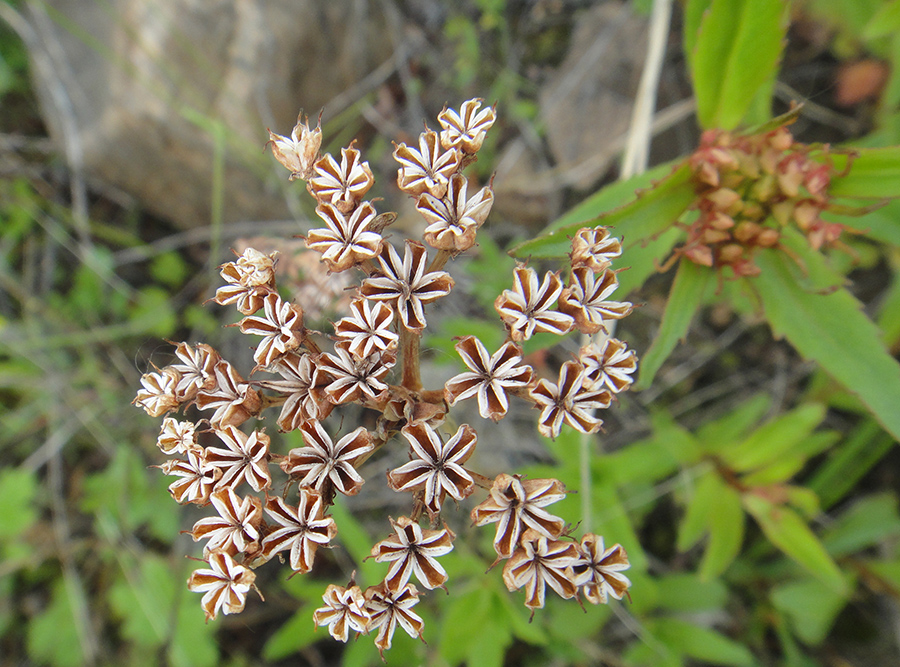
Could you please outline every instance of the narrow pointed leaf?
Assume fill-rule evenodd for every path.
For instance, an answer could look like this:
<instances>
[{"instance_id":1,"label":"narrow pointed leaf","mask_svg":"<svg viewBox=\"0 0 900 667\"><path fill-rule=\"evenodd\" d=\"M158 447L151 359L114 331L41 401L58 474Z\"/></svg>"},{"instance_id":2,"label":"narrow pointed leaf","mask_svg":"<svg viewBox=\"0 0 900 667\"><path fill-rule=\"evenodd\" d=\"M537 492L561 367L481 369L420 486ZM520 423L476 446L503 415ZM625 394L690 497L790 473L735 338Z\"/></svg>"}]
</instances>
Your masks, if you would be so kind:
<instances>
[{"instance_id":1,"label":"narrow pointed leaf","mask_svg":"<svg viewBox=\"0 0 900 667\"><path fill-rule=\"evenodd\" d=\"M845 289L839 288L828 293L809 292L802 284L797 266L785 253L773 250L759 253L758 258L761 274L754 280L766 316L775 334L784 336L805 358L816 361L828 373L858 397L880 423L896 438L900 439L900 417L896 397L900 395L900 365L884 347L877 327L862 311L861 304ZM825 273L824 260L821 255L799 244L792 244L792 248L806 265L811 275Z\"/></svg>"},{"instance_id":2,"label":"narrow pointed leaf","mask_svg":"<svg viewBox=\"0 0 900 667\"><path fill-rule=\"evenodd\" d=\"M849 162L849 173L833 178L828 194L833 197L864 198L900 198L900 145L886 148L858 149L855 155L837 154L832 156L835 168L840 172L844 170Z\"/></svg>"},{"instance_id":3,"label":"narrow pointed leaf","mask_svg":"<svg viewBox=\"0 0 900 667\"><path fill-rule=\"evenodd\" d=\"M787 28L787 4L781 0L713 0L709 9L702 19L694 48L689 57L700 123L705 128L734 129L744 118L757 92L771 77L778 65Z\"/></svg>"},{"instance_id":4,"label":"narrow pointed leaf","mask_svg":"<svg viewBox=\"0 0 900 667\"><path fill-rule=\"evenodd\" d=\"M551 225L549 231L510 250L510 254L519 258L565 257L570 251L570 239L581 227L610 226L616 236L624 239L627 257L627 247L643 243L671 227L690 205L695 196L691 180L691 171L688 162L683 162L669 174L649 188L638 192L637 198L633 198L637 183L646 183L646 175L609 186L596 195L598 199L609 190L614 189L615 197L604 198L603 203L610 205L595 212L593 218L584 215L585 208L579 207L574 215L568 214L560 220L566 223L561 226L555 223ZM672 168L668 164L665 170L652 172L660 176Z\"/></svg>"},{"instance_id":5,"label":"narrow pointed leaf","mask_svg":"<svg viewBox=\"0 0 900 667\"><path fill-rule=\"evenodd\" d=\"M847 585L839 568L828 554L822 544L802 518L790 508L776 505L766 499L754 494L745 494L743 498L746 509L755 519L770 542L796 562L835 591L841 593L846 592Z\"/></svg>"},{"instance_id":6,"label":"narrow pointed leaf","mask_svg":"<svg viewBox=\"0 0 900 667\"><path fill-rule=\"evenodd\" d=\"M737 472L746 472L776 461L784 457L818 426L825 417L826 407L821 404L809 404L801 406L762 425L742 442L722 454L723 460Z\"/></svg>"},{"instance_id":7,"label":"narrow pointed leaf","mask_svg":"<svg viewBox=\"0 0 900 667\"><path fill-rule=\"evenodd\" d=\"M641 360L639 376L635 389L640 390L648 387L659 369L674 349L680 340L684 340L694 316L701 304L713 273L710 269L682 259L668 298L660 328L650 348L643 356Z\"/></svg>"},{"instance_id":8,"label":"narrow pointed leaf","mask_svg":"<svg viewBox=\"0 0 900 667\"><path fill-rule=\"evenodd\" d=\"M722 574L739 554L743 540L745 528L745 518L739 493L733 487L722 484L719 492L710 506L709 523L710 538L700 566L699 574L703 580L711 580Z\"/></svg>"}]
</instances>

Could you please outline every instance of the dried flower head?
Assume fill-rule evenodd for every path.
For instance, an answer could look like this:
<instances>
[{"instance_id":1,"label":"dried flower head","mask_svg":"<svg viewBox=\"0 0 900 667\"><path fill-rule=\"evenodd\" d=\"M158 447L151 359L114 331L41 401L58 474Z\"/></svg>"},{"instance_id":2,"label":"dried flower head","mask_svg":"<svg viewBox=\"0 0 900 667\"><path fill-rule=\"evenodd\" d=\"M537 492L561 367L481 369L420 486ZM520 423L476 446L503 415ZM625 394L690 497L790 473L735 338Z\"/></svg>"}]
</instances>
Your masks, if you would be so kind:
<instances>
[{"instance_id":1,"label":"dried flower head","mask_svg":"<svg viewBox=\"0 0 900 667\"><path fill-rule=\"evenodd\" d=\"M369 432L360 427L346 435L335 443L317 420L309 420L301 425L300 429L307 447L292 449L281 463L281 468L302 486L310 486L321 493L330 504L335 489L345 495L354 495L358 493L364 481L354 467L356 461L374 448Z\"/></svg>"},{"instance_id":2,"label":"dried flower head","mask_svg":"<svg viewBox=\"0 0 900 667\"><path fill-rule=\"evenodd\" d=\"M559 434L562 424L565 423L584 433L595 433L602 425L602 420L593 416L593 410L609 408L612 398L611 393L605 390L589 389L585 384L585 369L578 361L568 361L561 368L557 384L542 378L535 387L530 390L530 396L542 409L539 421L539 430L546 437L554 438Z\"/></svg>"},{"instance_id":3,"label":"dried flower head","mask_svg":"<svg viewBox=\"0 0 900 667\"><path fill-rule=\"evenodd\" d=\"M418 196L426 192L437 198L442 198L446 193L450 177L458 170L462 154L455 148L442 150L437 132L427 131L420 134L418 149L411 148L404 144L395 145L394 157L401 165L398 174L398 187L409 195Z\"/></svg>"},{"instance_id":4,"label":"dried flower head","mask_svg":"<svg viewBox=\"0 0 900 667\"><path fill-rule=\"evenodd\" d=\"M493 191L488 187L483 188L473 196L467 199L467 179L461 174L456 173L450 178L448 190L442 199L425 192L420 196L416 207L429 224L424 231L424 239L431 246L437 249L449 251L455 254L465 251L474 245L476 233L486 219L493 205Z\"/></svg>"},{"instance_id":5,"label":"dried flower head","mask_svg":"<svg viewBox=\"0 0 900 667\"><path fill-rule=\"evenodd\" d=\"M201 569L194 571L188 581L188 589L193 592L204 593L201 603L207 621L215 619L220 609L225 615L239 613L244 609L246 596L250 589L254 588L255 574L249 569L237 563L230 554L222 552L213 552L208 555L209 569Z\"/></svg>"},{"instance_id":6,"label":"dried flower head","mask_svg":"<svg viewBox=\"0 0 900 667\"><path fill-rule=\"evenodd\" d=\"M479 527L493 522L498 524L494 541L494 548L499 558L509 558L517 546L524 531L530 529L550 539L558 538L565 527L565 523L562 519L551 514L543 508L564 498L566 494L564 485L557 479L527 479L502 473L495 478L491 487L489 497L473 509L471 515L473 523Z\"/></svg>"},{"instance_id":7,"label":"dried flower head","mask_svg":"<svg viewBox=\"0 0 900 667\"><path fill-rule=\"evenodd\" d=\"M437 516L440 512L443 500L447 494L458 501L471 494L474 489L474 481L463 465L473 453L477 440L476 432L467 424L462 425L452 437L444 444L434 429L426 421L403 427L402 433L410 444L412 461L388 473L388 484L396 491L421 491L426 508L431 516Z\"/></svg>"},{"instance_id":8,"label":"dried flower head","mask_svg":"<svg viewBox=\"0 0 900 667\"><path fill-rule=\"evenodd\" d=\"M381 235L370 229L377 215L373 206L368 202L364 202L347 215L329 202L317 206L316 213L326 223L327 228L312 229L307 235L306 240L307 247L320 253L329 270L335 272L345 271L365 260L373 258L379 253L382 243Z\"/></svg>"},{"instance_id":9,"label":"dried flower head","mask_svg":"<svg viewBox=\"0 0 900 667\"><path fill-rule=\"evenodd\" d=\"M371 617L366 605L366 599L360 588L354 584L346 588L332 584L328 586L323 596L324 606L317 609L314 613L314 621L317 626L327 626L329 632L334 639L343 642L347 641L351 630L364 634L368 632L368 628Z\"/></svg>"},{"instance_id":10,"label":"dried flower head","mask_svg":"<svg viewBox=\"0 0 900 667\"><path fill-rule=\"evenodd\" d=\"M272 151L276 159L291 172L290 180L299 179L309 180L315 173L313 167L318 158L322 141L321 120L321 113L316 128L310 130L307 117L304 121L301 112L289 138L281 136L269 131L270 142L272 146Z\"/></svg>"},{"instance_id":11,"label":"dried flower head","mask_svg":"<svg viewBox=\"0 0 900 667\"><path fill-rule=\"evenodd\" d=\"M446 572L436 559L450 552L456 535L445 526L440 530L423 530L418 523L402 515L397 521L390 520L396 534L374 545L370 555L378 562L392 562L391 567L384 580L385 587L393 591L401 591L406 585L412 574L426 589L443 588L448 578Z\"/></svg>"},{"instance_id":12,"label":"dried flower head","mask_svg":"<svg viewBox=\"0 0 900 667\"><path fill-rule=\"evenodd\" d=\"M333 205L341 212L346 214L354 209L374 183L374 178L368 163L360 160L360 152L352 146L341 149L341 165L329 154L325 154L315 165L316 175L308 181L308 188L320 204L328 203Z\"/></svg>"},{"instance_id":13,"label":"dried flower head","mask_svg":"<svg viewBox=\"0 0 900 667\"><path fill-rule=\"evenodd\" d=\"M537 273L530 267L518 266L514 272L513 290L505 290L495 301L495 308L509 330L511 339L517 342L530 339L535 332L548 332L562 335L571 330L574 320L570 315L552 310L553 305L563 290L558 272L547 272L543 281L539 283Z\"/></svg>"},{"instance_id":14,"label":"dried flower head","mask_svg":"<svg viewBox=\"0 0 900 667\"><path fill-rule=\"evenodd\" d=\"M510 591L526 587L526 598L525 605L533 611L544 606L546 585L549 585L561 598L568 599L576 596L578 589L572 569L579 561L580 556L576 546L572 542L560 540L551 540L536 531L529 529L523 536L519 546L504 566L503 575L504 582Z\"/></svg>"},{"instance_id":15,"label":"dried flower head","mask_svg":"<svg viewBox=\"0 0 900 667\"><path fill-rule=\"evenodd\" d=\"M319 546L326 545L337 535L337 527L332 517L325 515L325 504L322 495L310 487L300 487L300 499L296 508L289 506L280 496L269 497L264 510L276 523L277 527L263 538L261 546L261 555L267 560L283 550L290 550L290 566L294 572L305 573L311 570L315 554Z\"/></svg>"},{"instance_id":16,"label":"dried flower head","mask_svg":"<svg viewBox=\"0 0 900 667\"><path fill-rule=\"evenodd\" d=\"M424 626L422 619L410 609L419 602L419 593L414 585L408 584L398 590L391 589L383 582L377 586L370 587L365 591L366 609L370 617L367 628L368 632L379 630L374 643L384 659L383 652L391 647L393 634L398 624L411 637L421 637Z\"/></svg>"},{"instance_id":17,"label":"dried flower head","mask_svg":"<svg viewBox=\"0 0 900 667\"><path fill-rule=\"evenodd\" d=\"M275 278L275 264L276 252L266 255L252 248L247 248L239 257L236 262L230 262L221 266L220 274L228 284L218 289L214 300L220 305L234 304L242 314L251 314L263 307L263 298L274 290Z\"/></svg>"},{"instance_id":18,"label":"dried flower head","mask_svg":"<svg viewBox=\"0 0 900 667\"><path fill-rule=\"evenodd\" d=\"M474 98L463 103L458 113L452 109L446 108L439 114L438 119L443 129L440 135L441 144L446 149L453 147L458 148L467 154L476 154L481 147L487 132L493 125L496 119L495 107L489 107L479 110L483 100L479 98Z\"/></svg>"},{"instance_id":19,"label":"dried flower head","mask_svg":"<svg viewBox=\"0 0 900 667\"><path fill-rule=\"evenodd\" d=\"M606 604L609 596L620 601L632 583L622 572L630 567L628 557L624 549L618 543L605 550L603 537L588 533L582 539L580 546L581 561L573 566L577 584L583 587L585 598L593 604Z\"/></svg>"},{"instance_id":20,"label":"dried flower head","mask_svg":"<svg viewBox=\"0 0 900 667\"><path fill-rule=\"evenodd\" d=\"M380 268L379 275L365 279L360 288L360 294L366 298L389 303L406 329L420 330L425 328L424 306L448 294L455 283L446 271L437 271L427 272L427 251L421 243L406 240L404 256L402 260L397 252L391 244L385 243L378 260Z\"/></svg>"},{"instance_id":21,"label":"dried flower head","mask_svg":"<svg viewBox=\"0 0 900 667\"><path fill-rule=\"evenodd\" d=\"M447 381L444 392L447 401L452 406L458 401L477 395L480 416L497 421L506 415L508 408L507 390L520 390L530 385L534 373L530 366L522 364L522 349L510 342L506 343L491 357L482 343L473 336L467 336L458 342L455 348L470 371L462 373Z\"/></svg>"}]
</instances>

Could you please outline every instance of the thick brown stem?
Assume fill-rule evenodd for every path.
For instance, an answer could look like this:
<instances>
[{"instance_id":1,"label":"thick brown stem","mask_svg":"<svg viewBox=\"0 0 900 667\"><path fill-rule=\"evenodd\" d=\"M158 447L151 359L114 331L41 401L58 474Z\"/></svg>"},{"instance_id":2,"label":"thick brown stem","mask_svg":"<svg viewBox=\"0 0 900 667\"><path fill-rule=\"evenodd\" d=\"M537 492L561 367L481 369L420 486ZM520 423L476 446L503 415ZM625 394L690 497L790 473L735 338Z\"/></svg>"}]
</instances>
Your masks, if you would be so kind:
<instances>
[{"instance_id":1,"label":"thick brown stem","mask_svg":"<svg viewBox=\"0 0 900 667\"><path fill-rule=\"evenodd\" d=\"M453 254L449 251L445 250L440 250L433 260L431 264L427 269L427 273L441 270L445 265L449 259L453 258Z\"/></svg>"},{"instance_id":2,"label":"thick brown stem","mask_svg":"<svg viewBox=\"0 0 900 667\"><path fill-rule=\"evenodd\" d=\"M402 372L402 386L413 392L419 392L422 388L419 363L419 349L420 337L418 332L407 329L400 324L400 341Z\"/></svg>"}]
</instances>

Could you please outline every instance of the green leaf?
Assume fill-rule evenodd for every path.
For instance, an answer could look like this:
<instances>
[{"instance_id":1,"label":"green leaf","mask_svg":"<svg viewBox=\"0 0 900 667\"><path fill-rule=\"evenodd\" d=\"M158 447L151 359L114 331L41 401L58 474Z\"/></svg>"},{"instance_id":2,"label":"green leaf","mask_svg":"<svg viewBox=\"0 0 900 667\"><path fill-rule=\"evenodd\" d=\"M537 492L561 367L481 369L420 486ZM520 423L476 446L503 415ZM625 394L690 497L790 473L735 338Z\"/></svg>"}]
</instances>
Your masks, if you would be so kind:
<instances>
[{"instance_id":1,"label":"green leaf","mask_svg":"<svg viewBox=\"0 0 900 667\"><path fill-rule=\"evenodd\" d=\"M683 612L694 612L708 610L717 610L724 607L728 599L728 589L720 579L705 580L693 573L676 573L662 576L657 581L659 606L669 610Z\"/></svg>"},{"instance_id":2,"label":"green leaf","mask_svg":"<svg viewBox=\"0 0 900 667\"><path fill-rule=\"evenodd\" d=\"M723 460L737 472L746 472L778 461L790 453L811 433L825 417L826 410L823 404L808 404L799 407L764 424L742 442L722 453Z\"/></svg>"},{"instance_id":3,"label":"green leaf","mask_svg":"<svg viewBox=\"0 0 900 667\"><path fill-rule=\"evenodd\" d=\"M749 493L743 496L744 507L752 514L771 543L835 591L842 594L846 593L847 585L841 572L822 544L799 515L789 508L775 505L770 501L755 494Z\"/></svg>"},{"instance_id":4,"label":"green leaf","mask_svg":"<svg viewBox=\"0 0 900 667\"><path fill-rule=\"evenodd\" d=\"M677 550L684 552L693 547L709 531L709 518L711 509L724 485L719 476L713 472L709 472L699 477L693 490L693 494L688 503L686 513L680 525L677 540Z\"/></svg>"},{"instance_id":5,"label":"green leaf","mask_svg":"<svg viewBox=\"0 0 900 667\"><path fill-rule=\"evenodd\" d=\"M690 261L682 260L679 264L676 276L669 295L660 328L651 346L641 359L639 377L634 389L639 390L648 388L659 369L674 349L679 341L683 341L687 334L692 320L702 302L713 273L710 269L698 265Z\"/></svg>"},{"instance_id":6,"label":"green leaf","mask_svg":"<svg viewBox=\"0 0 900 667\"><path fill-rule=\"evenodd\" d=\"M511 255L521 258L565 257L570 251L570 240L582 227L611 226L616 236L625 239L625 248L641 243L667 230L684 213L695 198L691 177L691 170L688 162L682 162L667 176L654 184L651 188L639 191L635 199L594 219L583 219L579 216L565 216L562 220L574 218L574 222L561 226L555 223L550 226L550 230L534 239L522 243L510 250ZM624 183L634 193L633 180L615 184L616 194L621 194ZM627 260L628 255L626 251L622 256Z\"/></svg>"},{"instance_id":7,"label":"green leaf","mask_svg":"<svg viewBox=\"0 0 900 667\"><path fill-rule=\"evenodd\" d=\"M894 0L883 5L871 18L863 30L862 36L864 40L871 41L897 32L900 28L900 0Z\"/></svg>"},{"instance_id":8,"label":"green leaf","mask_svg":"<svg viewBox=\"0 0 900 667\"><path fill-rule=\"evenodd\" d=\"M36 502L37 484L34 473L24 469L6 468L0 471L0 515L3 519L0 523L0 541L11 541L18 537L34 523L38 516L38 507Z\"/></svg>"},{"instance_id":9,"label":"green leaf","mask_svg":"<svg viewBox=\"0 0 900 667\"><path fill-rule=\"evenodd\" d=\"M752 427L756 426L769 409L771 402L771 397L765 394L756 394L718 419L705 423L698 428L695 434L696 441L703 443L703 449L708 452L714 453L731 446L737 440L745 435Z\"/></svg>"},{"instance_id":10,"label":"green leaf","mask_svg":"<svg viewBox=\"0 0 900 667\"><path fill-rule=\"evenodd\" d=\"M882 493L859 499L830 524L822 539L824 546L833 557L838 558L858 551L886 540L900 537L900 517L897 506L897 499L892 493Z\"/></svg>"},{"instance_id":11,"label":"green leaf","mask_svg":"<svg viewBox=\"0 0 900 667\"><path fill-rule=\"evenodd\" d=\"M316 634L316 627L312 617L312 612L306 608L302 608L286 622L267 640L263 650L263 657L269 661L276 661L294 654L318 639L323 637Z\"/></svg>"},{"instance_id":12,"label":"green leaf","mask_svg":"<svg viewBox=\"0 0 900 667\"><path fill-rule=\"evenodd\" d=\"M825 294L808 292L801 285L795 264L784 252L768 250L759 253L758 258L761 274L754 279L765 314L775 334L784 336L805 358L813 360L860 399L883 426L896 438L900 439L900 410L896 410L896 397L900 395L900 365L884 347L878 327L862 313L861 304L843 288ZM798 244L792 244L792 250L798 253L812 275L825 271L824 260L819 254Z\"/></svg>"},{"instance_id":13,"label":"green leaf","mask_svg":"<svg viewBox=\"0 0 900 667\"><path fill-rule=\"evenodd\" d=\"M648 630L662 643L680 653L708 665L727 665L741 667L756 665L756 661L752 653L743 645L713 630L675 618L660 618L648 622Z\"/></svg>"},{"instance_id":14,"label":"green leaf","mask_svg":"<svg viewBox=\"0 0 900 667\"><path fill-rule=\"evenodd\" d=\"M830 197L867 198L875 199L900 197L900 145L886 148L870 148L858 149L853 155L833 154L831 158L838 173L843 172L849 163L848 173L834 177L828 191Z\"/></svg>"},{"instance_id":15,"label":"green leaf","mask_svg":"<svg viewBox=\"0 0 900 667\"><path fill-rule=\"evenodd\" d=\"M713 0L710 9L702 18L695 46L689 58L698 110L698 118L703 128L734 129L744 118L757 92L771 77L777 68L787 28L788 4L780 0Z\"/></svg>"},{"instance_id":16,"label":"green leaf","mask_svg":"<svg viewBox=\"0 0 900 667\"><path fill-rule=\"evenodd\" d=\"M487 667L502 667L506 647L513 642L510 626L501 621L507 619L505 615L496 613L496 595L493 589L480 587L454 597L448 605L447 612L443 622L439 648L441 656L452 666L464 661L469 665L483 665Z\"/></svg>"},{"instance_id":17,"label":"green leaf","mask_svg":"<svg viewBox=\"0 0 900 667\"><path fill-rule=\"evenodd\" d=\"M709 580L717 577L723 573L734 560L740 552L745 530L745 518L741 503L741 496L735 489L723 483L716 497L709 508L709 527L710 539L700 565L699 573L702 579Z\"/></svg>"},{"instance_id":18,"label":"green leaf","mask_svg":"<svg viewBox=\"0 0 900 667\"><path fill-rule=\"evenodd\" d=\"M65 584L62 579L56 579L49 605L28 624L27 644L29 658L39 663L48 663L56 667L78 667L86 662L86 657L83 653L78 630L80 623L75 617L72 603Z\"/></svg>"},{"instance_id":19,"label":"green leaf","mask_svg":"<svg viewBox=\"0 0 900 667\"><path fill-rule=\"evenodd\" d=\"M796 635L804 642L809 645L817 646L825 639L838 614L847 603L849 597L834 590L817 579L809 579L776 586L771 593L773 606L784 614Z\"/></svg>"},{"instance_id":20,"label":"green leaf","mask_svg":"<svg viewBox=\"0 0 900 667\"><path fill-rule=\"evenodd\" d=\"M807 485L820 498L821 506L827 509L845 497L857 484L861 478L893 448L895 442L872 420L866 420L852 431L849 437L834 450L826 461L816 471Z\"/></svg>"},{"instance_id":21,"label":"green leaf","mask_svg":"<svg viewBox=\"0 0 900 667\"><path fill-rule=\"evenodd\" d=\"M684 9L683 22L684 22L683 33L683 46L690 68L693 68L693 61L701 24L704 16L710 8L712 0L688 0Z\"/></svg>"},{"instance_id":22,"label":"green leaf","mask_svg":"<svg viewBox=\"0 0 900 667\"><path fill-rule=\"evenodd\" d=\"M825 431L811 434L800 442L790 454L776 459L769 464L743 477L742 482L749 487L763 486L785 482L801 471L812 457L834 446L842 435L835 431Z\"/></svg>"}]
</instances>

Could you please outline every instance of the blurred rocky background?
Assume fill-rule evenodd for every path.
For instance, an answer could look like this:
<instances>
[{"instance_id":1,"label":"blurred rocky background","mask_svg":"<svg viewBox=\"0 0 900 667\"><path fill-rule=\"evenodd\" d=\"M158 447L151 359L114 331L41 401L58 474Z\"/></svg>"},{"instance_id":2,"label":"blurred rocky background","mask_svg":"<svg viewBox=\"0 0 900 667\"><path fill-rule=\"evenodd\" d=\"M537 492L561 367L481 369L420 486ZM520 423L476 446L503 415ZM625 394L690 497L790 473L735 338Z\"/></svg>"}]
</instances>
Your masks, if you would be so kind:
<instances>
[{"instance_id":1,"label":"blurred rocky background","mask_svg":"<svg viewBox=\"0 0 900 667\"><path fill-rule=\"evenodd\" d=\"M326 3L309 0L45 0L23 3L19 30L26 39L42 115L53 140L73 171L131 197L142 208L182 229L209 226L218 205L223 223L303 218L302 197L264 150L267 127L287 135L301 109L314 118L322 108L326 140L333 152L356 136L369 159L381 165L381 194L395 206L390 139L417 135L425 118L433 118L445 103L457 104L468 94L499 102L504 127L493 136L493 166L485 164L485 178L496 169L495 223L529 224L538 229L562 209L568 189L589 189L608 173L625 135L646 46L645 20L629 3L568 0L515 2L504 14L429 0L334 0ZM669 105L685 92L674 73L662 84L661 105Z\"/></svg>"}]
</instances>

